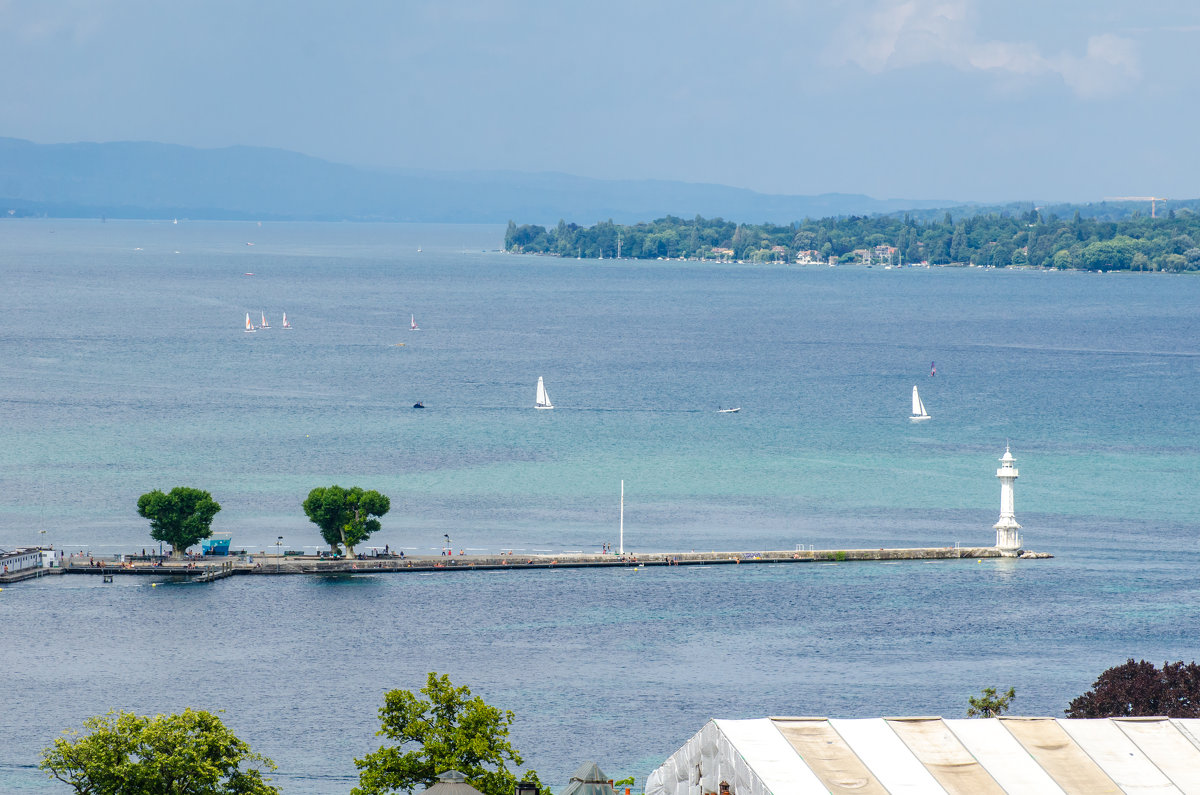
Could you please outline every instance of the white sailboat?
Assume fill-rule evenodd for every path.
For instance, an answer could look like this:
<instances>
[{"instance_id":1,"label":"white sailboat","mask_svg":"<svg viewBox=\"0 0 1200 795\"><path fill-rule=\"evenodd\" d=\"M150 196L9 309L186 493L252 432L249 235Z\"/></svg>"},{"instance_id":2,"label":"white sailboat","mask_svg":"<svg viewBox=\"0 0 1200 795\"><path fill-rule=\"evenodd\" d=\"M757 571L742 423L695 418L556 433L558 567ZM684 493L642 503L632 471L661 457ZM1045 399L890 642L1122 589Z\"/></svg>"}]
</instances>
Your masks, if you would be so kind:
<instances>
[{"instance_id":1,"label":"white sailboat","mask_svg":"<svg viewBox=\"0 0 1200 795\"><path fill-rule=\"evenodd\" d=\"M420 330L418 326L415 321L415 315L410 315L410 330L413 331Z\"/></svg>"},{"instance_id":2,"label":"white sailboat","mask_svg":"<svg viewBox=\"0 0 1200 795\"><path fill-rule=\"evenodd\" d=\"M537 386L535 404L535 408L540 409L553 409L554 407L551 403L544 385L543 378L539 375Z\"/></svg>"},{"instance_id":3,"label":"white sailboat","mask_svg":"<svg viewBox=\"0 0 1200 795\"><path fill-rule=\"evenodd\" d=\"M261 323L259 328L269 328L269 325L265 317L265 312L261 312Z\"/></svg>"},{"instance_id":4,"label":"white sailboat","mask_svg":"<svg viewBox=\"0 0 1200 795\"><path fill-rule=\"evenodd\" d=\"M286 312L284 312L282 318L282 328L287 329L291 329L292 327L287 319Z\"/></svg>"},{"instance_id":5,"label":"white sailboat","mask_svg":"<svg viewBox=\"0 0 1200 795\"><path fill-rule=\"evenodd\" d=\"M256 330L252 323L249 313L247 312L245 322L245 332L249 333L251 332L255 332Z\"/></svg>"},{"instance_id":6,"label":"white sailboat","mask_svg":"<svg viewBox=\"0 0 1200 795\"><path fill-rule=\"evenodd\" d=\"M927 412L919 396L917 386L914 384L912 392L912 415L909 419L914 422L930 419L930 415Z\"/></svg>"}]
</instances>

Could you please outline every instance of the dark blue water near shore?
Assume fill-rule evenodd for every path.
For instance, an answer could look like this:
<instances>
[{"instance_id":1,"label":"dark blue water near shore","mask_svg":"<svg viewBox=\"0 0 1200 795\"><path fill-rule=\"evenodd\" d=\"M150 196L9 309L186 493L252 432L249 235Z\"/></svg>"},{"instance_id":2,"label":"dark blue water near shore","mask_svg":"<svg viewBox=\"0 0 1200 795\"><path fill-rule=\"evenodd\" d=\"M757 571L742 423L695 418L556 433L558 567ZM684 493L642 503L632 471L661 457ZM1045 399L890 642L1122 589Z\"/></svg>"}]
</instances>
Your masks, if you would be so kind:
<instances>
[{"instance_id":1,"label":"dark blue water near shore","mask_svg":"<svg viewBox=\"0 0 1200 795\"><path fill-rule=\"evenodd\" d=\"M0 723L0 778L6 790L50 788L31 764L57 731L114 707L154 713L190 705L222 710L235 731L277 762L286 793L346 792L356 779L352 759L378 746L376 711L386 688L418 688L434 669L517 714L513 741L551 784L589 758L613 775L644 774L712 716L963 714L967 696L988 685L1017 687L1019 713L1057 714L1105 668L1132 655L1158 661L1196 658L1200 449L1194 396L1200 392L1199 281L1188 277L962 271L806 269L539 260L492 254L500 233L490 228L307 225L0 223L6 290L0 301L0 547L43 541L100 552L141 550L149 537L133 506L143 490L185 484L209 489L224 507L216 523L245 547L316 546L298 503L310 487L335 482L382 489L394 499L378 543L414 550L436 549L446 532L464 549L589 550L616 539L618 481L626 480L626 546L640 550L989 544L999 502L995 463L1009 439L1018 458L1017 511L1029 547L1057 554L1054 560L477 573L335 579L226 580L207 586L162 586L68 576L0 591L0 664L15 675ZM933 420L907 423L911 384L919 384ZM556 410L532 410L536 376L545 376ZM244 314L263 311L275 329L243 334ZM739 415L716 415L716 406L742 405ZM277 328L283 310L296 328Z\"/></svg>"},{"instance_id":2,"label":"dark blue water near shore","mask_svg":"<svg viewBox=\"0 0 1200 795\"><path fill-rule=\"evenodd\" d=\"M560 786L579 760L596 758L611 775L644 774L710 716L931 714L962 715L967 697L987 684L1016 685L1020 713L1056 714L1105 667L1133 655L1156 661L1192 656L1200 603L1194 580L1195 557L1152 547L1130 562L1127 549L1110 551L1114 561L1080 563L1075 556L1044 562L984 561L718 567L611 571L538 571L326 579L294 577L268 582L238 578L207 586L152 587L140 581L101 585L97 578L74 577L5 589L2 595L8 637L2 661L21 674L0 729L4 776L37 790L37 773L22 768L58 729L113 707L152 712L194 706L223 710L234 731L281 764L279 779L287 792L346 792L355 781L351 760L378 745L375 715L385 689L418 686L435 669L518 714L513 740L545 777Z\"/></svg>"}]
</instances>

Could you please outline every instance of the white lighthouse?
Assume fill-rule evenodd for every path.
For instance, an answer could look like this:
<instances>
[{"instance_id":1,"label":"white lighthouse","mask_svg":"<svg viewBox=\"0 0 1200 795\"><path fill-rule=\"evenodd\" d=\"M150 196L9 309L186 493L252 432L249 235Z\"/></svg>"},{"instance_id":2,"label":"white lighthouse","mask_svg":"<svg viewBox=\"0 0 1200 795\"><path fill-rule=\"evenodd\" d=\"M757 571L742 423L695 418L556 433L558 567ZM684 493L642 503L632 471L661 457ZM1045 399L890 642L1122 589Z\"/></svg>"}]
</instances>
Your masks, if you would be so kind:
<instances>
[{"instance_id":1,"label":"white lighthouse","mask_svg":"<svg viewBox=\"0 0 1200 795\"><path fill-rule=\"evenodd\" d=\"M1001 482L1001 504L999 520L994 526L996 533L996 548L1004 552L1016 554L1020 547L1019 524L1015 521L1014 498L1014 484L1019 472L1014 466L1015 460L1006 444L1005 454L1000 460L1001 466L997 471L997 476Z\"/></svg>"}]
</instances>

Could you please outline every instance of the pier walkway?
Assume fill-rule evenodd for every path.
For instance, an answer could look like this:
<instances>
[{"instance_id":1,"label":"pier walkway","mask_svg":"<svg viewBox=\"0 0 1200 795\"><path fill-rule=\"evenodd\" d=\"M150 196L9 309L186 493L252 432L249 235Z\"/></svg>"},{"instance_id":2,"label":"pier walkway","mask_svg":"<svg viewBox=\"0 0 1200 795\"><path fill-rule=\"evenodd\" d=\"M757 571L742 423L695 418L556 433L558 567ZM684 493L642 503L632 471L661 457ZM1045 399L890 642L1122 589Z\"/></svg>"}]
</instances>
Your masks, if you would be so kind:
<instances>
[{"instance_id":1,"label":"pier walkway","mask_svg":"<svg viewBox=\"0 0 1200 795\"><path fill-rule=\"evenodd\" d=\"M711 552L669 552L610 554L569 553L525 555L512 554L419 556L379 555L353 559L305 556L252 555L229 559L209 558L190 561L160 560L127 560L123 562L98 558L69 558L61 572L68 574L101 574L109 581L116 576L132 575L184 579L194 582L208 582L236 575L266 576L295 575L353 576L366 574L570 568L633 568L637 567L839 563L871 561L946 560L1011 557L992 547L939 547L932 548L763 551ZM1026 553L1022 557L1051 557L1044 554Z\"/></svg>"},{"instance_id":2,"label":"pier walkway","mask_svg":"<svg viewBox=\"0 0 1200 795\"><path fill-rule=\"evenodd\" d=\"M0 574L0 585L20 582L25 580L39 578L45 576L51 576L60 575L64 573L63 569L57 567L51 568L38 567L34 568L26 568L11 572L7 572Z\"/></svg>"},{"instance_id":3,"label":"pier walkway","mask_svg":"<svg viewBox=\"0 0 1200 795\"><path fill-rule=\"evenodd\" d=\"M132 575L184 578L194 582L209 582L239 574L239 566L245 565L232 558L223 559L213 558L194 560L174 560L169 558L161 560L149 561L131 559L122 561L114 557L70 557L65 559L62 568L53 571L65 574L87 574L102 575L107 583L115 576Z\"/></svg>"}]
</instances>

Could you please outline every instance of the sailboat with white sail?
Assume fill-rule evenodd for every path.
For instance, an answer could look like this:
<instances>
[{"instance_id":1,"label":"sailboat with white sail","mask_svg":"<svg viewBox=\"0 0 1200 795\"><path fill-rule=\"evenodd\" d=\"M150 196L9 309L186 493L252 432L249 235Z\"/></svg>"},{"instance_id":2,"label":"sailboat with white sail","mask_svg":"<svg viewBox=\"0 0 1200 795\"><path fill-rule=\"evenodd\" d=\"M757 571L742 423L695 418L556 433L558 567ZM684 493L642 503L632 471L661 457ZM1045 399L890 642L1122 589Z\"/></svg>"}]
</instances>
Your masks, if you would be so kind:
<instances>
[{"instance_id":1,"label":"sailboat with white sail","mask_svg":"<svg viewBox=\"0 0 1200 795\"><path fill-rule=\"evenodd\" d=\"M264 329L270 327L265 317L265 311L261 313L261 323L259 327Z\"/></svg>"},{"instance_id":2,"label":"sailboat with white sail","mask_svg":"<svg viewBox=\"0 0 1200 795\"><path fill-rule=\"evenodd\" d=\"M291 329L292 327L289 322L287 318L286 312L284 312L282 318L282 329Z\"/></svg>"},{"instance_id":3,"label":"sailboat with white sail","mask_svg":"<svg viewBox=\"0 0 1200 795\"><path fill-rule=\"evenodd\" d=\"M912 415L909 420L916 422L930 419L930 415L928 414L924 405L918 393L918 388L914 384L912 392Z\"/></svg>"},{"instance_id":4,"label":"sailboat with white sail","mask_svg":"<svg viewBox=\"0 0 1200 795\"><path fill-rule=\"evenodd\" d=\"M551 403L544 385L543 378L539 375L537 386L535 404L535 408L540 409L553 409L554 407Z\"/></svg>"},{"instance_id":5,"label":"sailboat with white sail","mask_svg":"<svg viewBox=\"0 0 1200 795\"><path fill-rule=\"evenodd\" d=\"M247 312L245 322L245 332L249 333L257 331L253 325L249 314Z\"/></svg>"},{"instance_id":6,"label":"sailboat with white sail","mask_svg":"<svg viewBox=\"0 0 1200 795\"><path fill-rule=\"evenodd\" d=\"M418 326L415 321L415 315L410 315L410 330L415 331L420 330Z\"/></svg>"}]
</instances>

